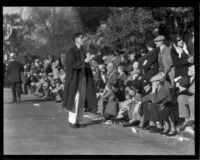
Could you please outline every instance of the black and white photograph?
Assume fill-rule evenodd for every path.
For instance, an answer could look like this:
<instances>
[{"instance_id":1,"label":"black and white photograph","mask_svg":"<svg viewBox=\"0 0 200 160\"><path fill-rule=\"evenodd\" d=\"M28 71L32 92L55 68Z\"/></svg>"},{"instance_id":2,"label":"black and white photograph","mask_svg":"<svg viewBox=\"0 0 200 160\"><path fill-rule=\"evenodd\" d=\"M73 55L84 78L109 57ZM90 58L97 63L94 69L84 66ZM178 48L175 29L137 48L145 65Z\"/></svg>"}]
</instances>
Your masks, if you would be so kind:
<instances>
[{"instance_id":1,"label":"black and white photograph","mask_svg":"<svg viewBox=\"0 0 200 160\"><path fill-rule=\"evenodd\" d=\"M90 6L3 6L3 57L3 155L10 155L147 155L161 155L195 156L195 145L199 140L195 138L195 132L196 108L200 106L195 104L195 67L199 52L195 47L196 34L198 35L195 23L194 7L165 6L158 7L136 6Z\"/></svg>"}]
</instances>

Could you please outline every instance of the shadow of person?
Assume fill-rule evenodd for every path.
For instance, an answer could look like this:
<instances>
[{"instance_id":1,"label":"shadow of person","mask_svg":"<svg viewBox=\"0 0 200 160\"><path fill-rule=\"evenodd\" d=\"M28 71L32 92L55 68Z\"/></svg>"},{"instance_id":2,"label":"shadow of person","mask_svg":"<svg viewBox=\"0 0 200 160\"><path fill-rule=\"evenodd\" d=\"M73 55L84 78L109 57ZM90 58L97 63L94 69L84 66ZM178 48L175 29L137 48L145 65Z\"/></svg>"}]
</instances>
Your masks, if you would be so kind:
<instances>
[{"instance_id":1,"label":"shadow of person","mask_svg":"<svg viewBox=\"0 0 200 160\"><path fill-rule=\"evenodd\" d=\"M54 101L51 99L31 99L29 100L23 100L22 103L36 103L49 102Z\"/></svg>"},{"instance_id":2,"label":"shadow of person","mask_svg":"<svg viewBox=\"0 0 200 160\"><path fill-rule=\"evenodd\" d=\"M93 125L100 124L104 122L104 119L100 119L96 120L92 120L86 124L88 126Z\"/></svg>"}]
</instances>

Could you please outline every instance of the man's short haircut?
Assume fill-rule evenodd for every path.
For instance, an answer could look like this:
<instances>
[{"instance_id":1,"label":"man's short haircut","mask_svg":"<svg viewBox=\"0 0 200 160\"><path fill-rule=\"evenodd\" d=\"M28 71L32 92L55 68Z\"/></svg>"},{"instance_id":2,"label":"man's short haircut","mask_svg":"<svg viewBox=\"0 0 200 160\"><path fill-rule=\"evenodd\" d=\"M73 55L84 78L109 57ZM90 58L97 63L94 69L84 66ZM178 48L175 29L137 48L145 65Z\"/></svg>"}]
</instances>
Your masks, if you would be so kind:
<instances>
[{"instance_id":1,"label":"man's short haircut","mask_svg":"<svg viewBox=\"0 0 200 160\"><path fill-rule=\"evenodd\" d=\"M81 35L82 35L81 32L76 33L72 34L72 38L74 42L75 40L75 39Z\"/></svg>"}]
</instances>

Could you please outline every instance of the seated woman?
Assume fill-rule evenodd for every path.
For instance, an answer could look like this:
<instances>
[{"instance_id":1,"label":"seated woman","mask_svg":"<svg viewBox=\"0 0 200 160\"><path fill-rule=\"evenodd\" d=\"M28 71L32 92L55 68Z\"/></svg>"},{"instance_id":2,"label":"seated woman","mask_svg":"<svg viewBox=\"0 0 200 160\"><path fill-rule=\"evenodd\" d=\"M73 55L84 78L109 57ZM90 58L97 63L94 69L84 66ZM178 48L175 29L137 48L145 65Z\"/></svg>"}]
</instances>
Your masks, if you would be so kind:
<instances>
[{"instance_id":1,"label":"seated woman","mask_svg":"<svg viewBox=\"0 0 200 160\"><path fill-rule=\"evenodd\" d=\"M194 63L194 59L188 52L186 48L186 45L183 40L181 36L177 35L176 37L175 35L174 44L172 46L171 52L171 56L173 64L173 65L175 68L175 72L174 79L180 76L188 76L188 70L189 66L190 66Z\"/></svg>"}]
</instances>

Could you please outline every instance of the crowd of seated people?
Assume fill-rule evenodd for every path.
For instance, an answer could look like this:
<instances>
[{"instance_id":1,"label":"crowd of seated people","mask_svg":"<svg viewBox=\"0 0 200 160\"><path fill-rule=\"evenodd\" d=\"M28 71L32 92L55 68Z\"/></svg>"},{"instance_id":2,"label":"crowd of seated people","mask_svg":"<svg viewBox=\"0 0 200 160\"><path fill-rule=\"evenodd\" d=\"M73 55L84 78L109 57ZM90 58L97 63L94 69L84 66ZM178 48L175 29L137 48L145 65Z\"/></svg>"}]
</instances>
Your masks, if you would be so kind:
<instances>
[{"instance_id":1,"label":"crowd of seated people","mask_svg":"<svg viewBox=\"0 0 200 160\"><path fill-rule=\"evenodd\" d=\"M135 126L145 130L148 130L152 133L157 133L164 134L167 136L173 136L177 134L177 131L183 131L187 126L194 130L195 112L195 103L195 85L194 48L194 41L184 42L183 38L179 35L174 36L173 42L167 43L165 36L160 35L150 41L143 46L142 46L139 54L131 53L125 53L122 51L117 50L113 52L113 55L104 55L100 52L94 56L90 63L92 72L98 101L98 111L95 113L105 117L106 123L122 123L124 127ZM47 57L42 60L38 59L24 64L24 75L25 79L24 88L24 94L28 94L28 91L44 99L49 98L53 99L57 102L62 102L65 80L65 73L62 62L63 58L55 58Z\"/></svg>"},{"instance_id":2,"label":"crowd of seated people","mask_svg":"<svg viewBox=\"0 0 200 160\"><path fill-rule=\"evenodd\" d=\"M194 98L195 93L194 88L195 73L194 70L194 53L190 53L188 48L182 37L179 35L174 36L172 42L168 43L167 42L164 36L160 35L142 47L140 51L140 57L135 57L135 54L130 53L128 56L126 53L115 52L112 56L102 56L99 54L94 60L96 65L92 66L93 68L94 77L98 98L98 111L97 113L105 117L107 123L114 123L118 122L123 123L123 127L137 126L144 130L148 130L152 133L157 133L164 134L167 136L173 136L177 134L177 131L182 131L187 127L191 127L194 131Z\"/></svg>"}]
</instances>

